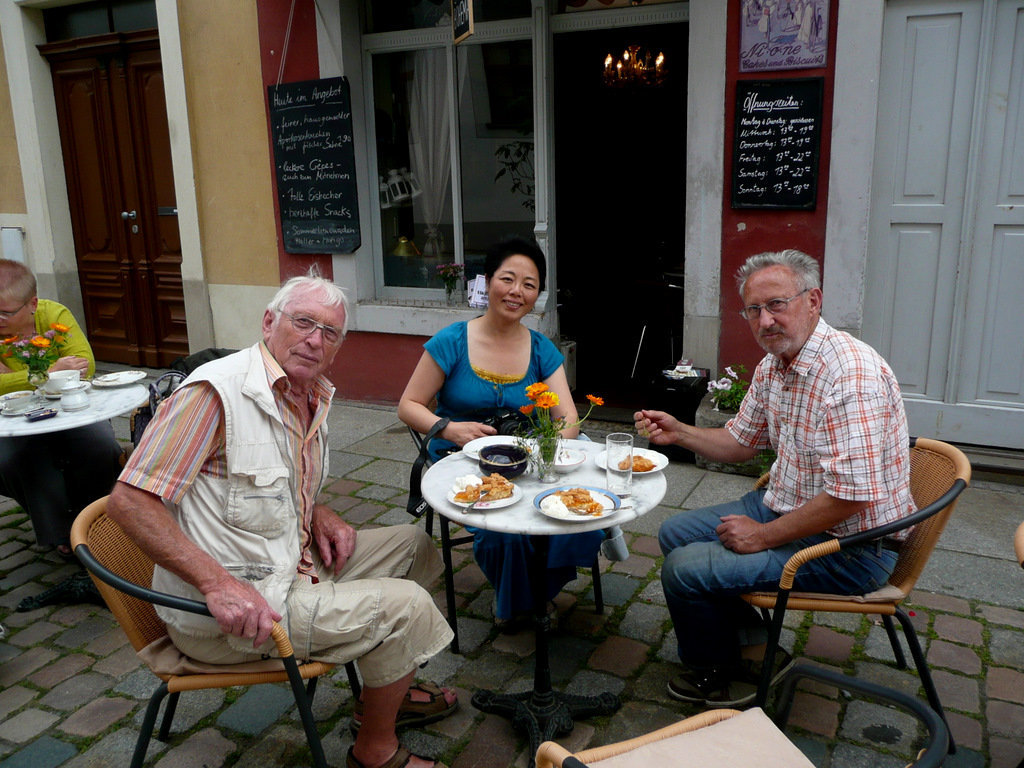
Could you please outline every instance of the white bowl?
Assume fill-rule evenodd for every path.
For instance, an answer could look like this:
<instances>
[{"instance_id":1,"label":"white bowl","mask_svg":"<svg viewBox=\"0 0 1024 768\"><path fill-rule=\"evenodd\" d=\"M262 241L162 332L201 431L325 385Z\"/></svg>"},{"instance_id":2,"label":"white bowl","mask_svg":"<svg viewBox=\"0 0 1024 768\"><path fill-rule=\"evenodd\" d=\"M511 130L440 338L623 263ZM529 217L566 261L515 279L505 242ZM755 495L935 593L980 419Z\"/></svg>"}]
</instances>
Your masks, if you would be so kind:
<instances>
[{"instance_id":1,"label":"white bowl","mask_svg":"<svg viewBox=\"0 0 1024 768\"><path fill-rule=\"evenodd\" d=\"M556 458L555 471L560 474L568 474L581 466L585 463L587 456L585 451L572 448L561 448Z\"/></svg>"}]
</instances>

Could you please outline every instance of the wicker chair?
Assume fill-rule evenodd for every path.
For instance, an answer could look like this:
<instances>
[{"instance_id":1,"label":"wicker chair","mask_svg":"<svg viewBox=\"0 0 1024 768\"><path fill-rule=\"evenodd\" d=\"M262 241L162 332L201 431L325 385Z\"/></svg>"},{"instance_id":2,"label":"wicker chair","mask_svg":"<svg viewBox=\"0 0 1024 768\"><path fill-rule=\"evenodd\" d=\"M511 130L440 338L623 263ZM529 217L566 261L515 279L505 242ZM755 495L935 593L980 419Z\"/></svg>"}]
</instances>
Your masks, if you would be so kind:
<instances>
[{"instance_id":1,"label":"wicker chair","mask_svg":"<svg viewBox=\"0 0 1024 768\"><path fill-rule=\"evenodd\" d=\"M154 604L205 615L211 615L204 603L157 592L151 589L154 564L105 512L108 496L92 503L78 515L72 527L71 540L75 553L85 566L108 606L136 650L159 647L164 650L163 661L176 652L168 638L165 625L156 614ZM181 661L175 664L195 671L176 673L150 668L163 681L150 698L131 763L132 768L138 768L143 764L161 701L170 693L158 736L160 740L167 740L180 692L288 681L291 687L315 764L319 768L327 768L311 707L318 677L331 671L335 665L321 662L297 663L285 629L275 622L272 633L280 658L242 665L228 666L203 665L177 654ZM359 695L359 683L352 663L346 666L355 697Z\"/></svg>"},{"instance_id":2,"label":"wicker chair","mask_svg":"<svg viewBox=\"0 0 1024 768\"><path fill-rule=\"evenodd\" d=\"M1015 533L1014 544L1016 557L1022 568L1024 568L1024 522L1017 529Z\"/></svg>"},{"instance_id":3,"label":"wicker chair","mask_svg":"<svg viewBox=\"0 0 1024 768\"><path fill-rule=\"evenodd\" d=\"M945 720L945 716L914 627L907 614L898 607L914 587L956 505L958 497L970 482L971 468L966 456L958 449L946 443L926 438L912 439L910 479L912 496L919 510L903 520L812 546L793 555L785 566L778 593L749 593L742 597L767 615L771 611L770 629L765 659L775 658L786 608L807 611L821 611L877 615L881 616L899 668L904 669L907 665L892 619L893 615L899 620L930 705ZM852 596L791 592L796 574L801 565L813 559L835 553L846 547L872 541L879 541L893 533L914 526L900 546L897 563L886 585L878 591L865 595ZM767 698L772 669L770 664L765 664L755 703L763 707ZM949 745L950 753L955 752L955 744L950 736ZM758 480L758 487L767 482L767 475Z\"/></svg>"},{"instance_id":4,"label":"wicker chair","mask_svg":"<svg viewBox=\"0 0 1024 768\"><path fill-rule=\"evenodd\" d=\"M787 675L780 699L781 706L774 722L758 707L742 712L729 709L711 710L638 737L572 754L556 743L548 741L541 744L536 755L536 768L647 768L651 766L699 766L703 768L732 768L745 765L756 765L760 768L796 768L813 765L782 732L787 722L796 682L802 678L815 680L907 710L926 728L927 738L913 766L920 768L940 766L946 756L948 731L942 719L921 701L902 693L844 675L835 671L801 664L793 668Z\"/></svg>"}]
</instances>

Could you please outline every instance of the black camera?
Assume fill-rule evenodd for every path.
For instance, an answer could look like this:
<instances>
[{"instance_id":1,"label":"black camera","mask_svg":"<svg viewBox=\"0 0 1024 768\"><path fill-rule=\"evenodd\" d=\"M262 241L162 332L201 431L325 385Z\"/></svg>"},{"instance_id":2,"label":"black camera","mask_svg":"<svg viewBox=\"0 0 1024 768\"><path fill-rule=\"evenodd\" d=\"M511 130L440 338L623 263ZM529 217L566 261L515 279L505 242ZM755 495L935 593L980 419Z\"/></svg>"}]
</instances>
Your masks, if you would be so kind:
<instances>
[{"instance_id":1,"label":"black camera","mask_svg":"<svg viewBox=\"0 0 1024 768\"><path fill-rule=\"evenodd\" d=\"M497 412L493 412L488 416L480 418L479 421L494 428L499 435L516 435L521 434L528 423L527 417L519 411L511 410L501 410Z\"/></svg>"}]
</instances>

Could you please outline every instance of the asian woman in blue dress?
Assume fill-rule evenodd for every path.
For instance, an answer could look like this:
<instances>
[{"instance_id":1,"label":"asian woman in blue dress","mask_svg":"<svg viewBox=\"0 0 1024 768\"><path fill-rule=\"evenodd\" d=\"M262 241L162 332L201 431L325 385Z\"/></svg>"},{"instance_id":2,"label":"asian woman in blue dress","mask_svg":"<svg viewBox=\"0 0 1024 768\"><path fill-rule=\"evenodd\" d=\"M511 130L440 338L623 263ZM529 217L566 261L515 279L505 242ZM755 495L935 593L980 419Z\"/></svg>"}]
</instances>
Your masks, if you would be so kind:
<instances>
[{"instance_id":1,"label":"asian woman in blue dress","mask_svg":"<svg viewBox=\"0 0 1024 768\"><path fill-rule=\"evenodd\" d=\"M466 322L458 322L440 331L424 345L425 349L399 402L398 415L408 426L425 434L441 416L452 420L429 445L435 459L447 448L464 445L475 438L496 434L495 428L476 419L529 404L525 387L541 381L559 396L560 405L552 409L552 416L573 425L578 419L565 373L562 354L550 340L522 324L545 286L546 272L545 256L535 242L513 238L490 247L484 264L489 306L483 315ZM512 620L531 611L532 603L527 564L531 549L529 536L474 529L474 557L496 592L495 619L499 626L510 627ZM596 531L551 537L547 576L547 594L549 601L575 576L577 566L591 566L605 534ZM580 431L575 425L562 431L563 438L576 438Z\"/></svg>"}]
</instances>

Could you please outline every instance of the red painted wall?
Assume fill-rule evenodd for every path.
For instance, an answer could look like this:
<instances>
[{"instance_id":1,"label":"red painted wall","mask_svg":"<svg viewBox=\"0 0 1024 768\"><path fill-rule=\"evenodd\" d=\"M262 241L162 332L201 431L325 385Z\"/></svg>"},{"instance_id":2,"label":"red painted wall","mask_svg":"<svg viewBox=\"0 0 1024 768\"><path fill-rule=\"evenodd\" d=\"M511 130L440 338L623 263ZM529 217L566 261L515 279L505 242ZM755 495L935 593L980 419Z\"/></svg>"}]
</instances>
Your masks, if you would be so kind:
<instances>
[{"instance_id":1,"label":"red painted wall","mask_svg":"<svg viewBox=\"0 0 1024 768\"><path fill-rule=\"evenodd\" d=\"M748 323L736 313L742 304L733 276L748 256L765 251L797 248L822 261L824 254L829 169L831 152L832 109L838 0L831 0L829 16L829 37L828 66L824 68L745 73L739 73L740 19L740 0L733 0L729 5L726 62L726 75L724 157L724 175L725 181L722 218L721 297L722 324L719 345L719 359L722 366L741 363L751 372L764 353L754 339ZM736 82L741 79L759 80L809 77L824 77L823 109L816 206L814 210L732 209L731 204L731 189Z\"/></svg>"},{"instance_id":2,"label":"red painted wall","mask_svg":"<svg viewBox=\"0 0 1024 768\"><path fill-rule=\"evenodd\" d=\"M289 35L289 15L293 6L289 0L258 0L257 7L261 64L264 86L276 85L281 73L281 83L298 82L320 78L314 0L295 0ZM290 277L306 273L312 264L317 264L321 275L329 279L333 279L333 269L330 255L297 255L285 253L280 232L280 211L275 177L272 181L274 193L274 210L277 221L280 275L282 282ZM269 130L269 103L264 89L264 96L267 113L268 139L267 145L272 167L274 162ZM285 59L284 71L280 72L282 55Z\"/></svg>"},{"instance_id":3,"label":"red painted wall","mask_svg":"<svg viewBox=\"0 0 1024 768\"><path fill-rule=\"evenodd\" d=\"M428 337L379 333L351 332L347 336L328 374L337 389L336 397L348 400L390 404L397 403L422 353Z\"/></svg>"}]
</instances>

